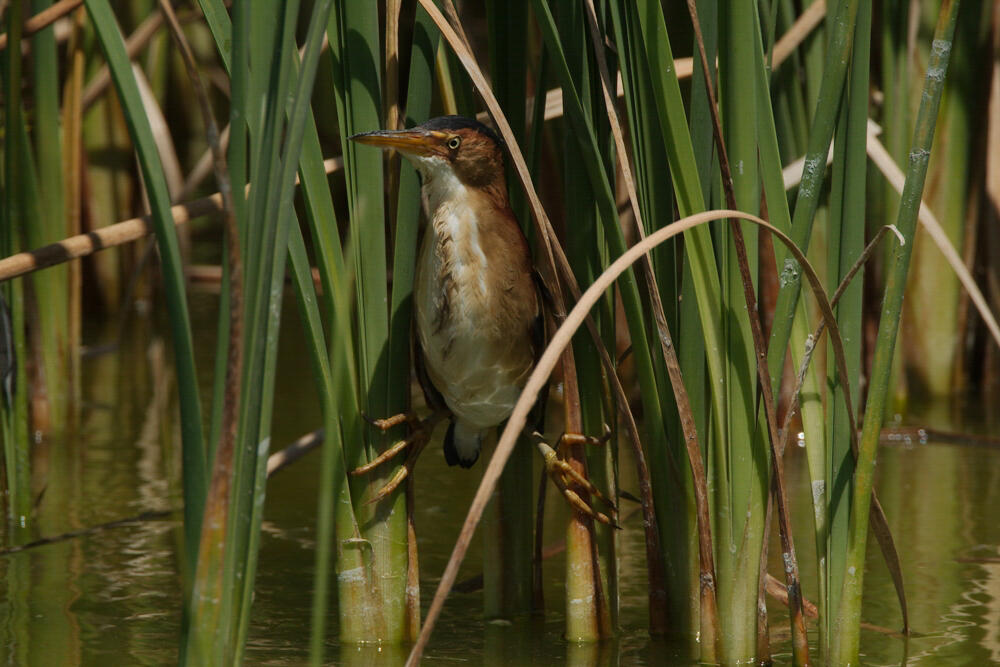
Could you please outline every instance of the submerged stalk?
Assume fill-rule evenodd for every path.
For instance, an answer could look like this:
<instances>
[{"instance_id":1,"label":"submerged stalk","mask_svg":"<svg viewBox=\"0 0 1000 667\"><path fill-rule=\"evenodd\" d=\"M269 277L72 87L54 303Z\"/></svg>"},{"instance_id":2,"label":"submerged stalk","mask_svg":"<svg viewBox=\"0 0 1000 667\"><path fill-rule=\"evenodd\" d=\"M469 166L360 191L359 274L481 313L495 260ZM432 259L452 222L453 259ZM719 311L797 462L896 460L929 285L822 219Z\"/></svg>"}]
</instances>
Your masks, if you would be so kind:
<instances>
[{"instance_id":1,"label":"submerged stalk","mask_svg":"<svg viewBox=\"0 0 1000 667\"><path fill-rule=\"evenodd\" d=\"M25 369L27 350L25 338L25 305L23 280L5 282L0 293L0 407L4 448L4 468L6 473L7 515L11 543L20 543L27 539L31 510L30 440L28 436L27 379ZM7 255L19 249L28 204L23 181L28 154L21 98L22 80L21 40L23 3L15 2L8 7L6 24L9 46L5 53L3 75L5 108L4 175L3 210L4 218L0 220L0 251Z\"/></svg>"},{"instance_id":2,"label":"submerged stalk","mask_svg":"<svg viewBox=\"0 0 1000 667\"><path fill-rule=\"evenodd\" d=\"M861 606L865 555L874 477L875 458L887 396L893 356L915 231L931 147L957 20L959 0L942 0L909 157L909 164L896 225L906 243L894 248L891 256L872 368L871 379L856 467L854 492L848 537L848 555L832 653L832 663L837 664L857 664L859 651Z\"/></svg>"}]
</instances>

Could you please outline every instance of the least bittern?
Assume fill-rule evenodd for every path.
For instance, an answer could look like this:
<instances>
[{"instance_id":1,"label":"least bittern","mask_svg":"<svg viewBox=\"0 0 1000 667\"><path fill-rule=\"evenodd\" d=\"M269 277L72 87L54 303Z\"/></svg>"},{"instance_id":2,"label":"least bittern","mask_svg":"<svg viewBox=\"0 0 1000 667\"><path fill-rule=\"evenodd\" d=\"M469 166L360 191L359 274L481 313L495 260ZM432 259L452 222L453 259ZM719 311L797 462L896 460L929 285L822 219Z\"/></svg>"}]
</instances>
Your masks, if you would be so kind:
<instances>
[{"instance_id":1,"label":"least bittern","mask_svg":"<svg viewBox=\"0 0 1000 667\"><path fill-rule=\"evenodd\" d=\"M423 387L432 407L443 401L448 413L438 410L427 420L406 419L415 427L412 436L356 472L366 472L407 447L413 447L405 465L377 497L394 488L408 475L435 422L450 412L450 424L443 444L447 464L470 468L478 458L484 433L509 417L544 342L541 301L529 247L511 209L505 180L503 143L491 129L475 120L457 116L439 117L408 130L370 132L351 136L352 141L399 151L416 167L422 180L421 193L427 222L417 261L414 286L415 328L419 345L418 378L422 368L431 387ZM595 488L547 450L546 465L555 482L578 508L603 520L568 489L572 482L600 496ZM399 417L375 421L385 428L405 420Z\"/></svg>"}]
</instances>

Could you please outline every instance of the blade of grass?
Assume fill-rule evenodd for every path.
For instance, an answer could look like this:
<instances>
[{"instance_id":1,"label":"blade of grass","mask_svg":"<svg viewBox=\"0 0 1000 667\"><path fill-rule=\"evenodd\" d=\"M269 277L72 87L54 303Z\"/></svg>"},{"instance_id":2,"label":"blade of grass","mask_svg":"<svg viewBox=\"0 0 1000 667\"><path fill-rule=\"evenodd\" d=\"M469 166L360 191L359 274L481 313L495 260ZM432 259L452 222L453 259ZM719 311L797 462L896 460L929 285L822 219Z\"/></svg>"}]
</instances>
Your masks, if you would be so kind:
<instances>
[{"instance_id":1,"label":"blade of grass","mask_svg":"<svg viewBox=\"0 0 1000 667\"><path fill-rule=\"evenodd\" d=\"M781 516L782 508L781 461L767 454L777 439L773 399L764 389L771 381L759 360L764 351L754 293L757 271L757 230L746 225L746 232L733 220L732 231L721 244L722 303L727 351L727 437L719 443L717 485L728 484L729 506L723 510L730 519L720 521L720 559L725 575L722 581L723 633L729 661L770 660L765 614L761 599L760 564L764 553L772 499L767 496L769 463L775 473L770 480ZM756 97L767 94L750 75L755 61L756 8L750 3L735 2L719 9L719 43L730 45L719 53L720 106L717 114L711 80L705 84L727 206L755 213L760 206L756 127L753 117L744 111L744 104L756 105ZM791 582L793 651L799 656L804 630L794 621L802 621L795 582ZM740 362L751 359L759 374L761 395L757 396L756 387L744 379L750 370ZM695 6L688 2L697 41L700 32ZM795 550L787 544L787 533L782 531L784 555L793 559ZM710 71L704 49L698 48L703 73ZM794 559L786 573L794 575ZM729 153L737 169L730 169Z\"/></svg>"},{"instance_id":2,"label":"blade of grass","mask_svg":"<svg viewBox=\"0 0 1000 667\"><path fill-rule=\"evenodd\" d=\"M717 481L713 482L718 494L716 501L719 506L732 508L732 516L744 516L743 501L750 487L749 476L746 483L729 486L731 478L727 462L730 438L740 437L728 431L726 421L735 416L730 413L739 402L730 403L729 371L730 363L750 367L752 356L744 342L739 350L732 349L740 358L722 358L722 350L727 340L722 311L716 303L723 294L716 269L708 229L698 229L685 236L686 247L691 263L692 281L705 342L713 407L710 443L714 443ZM683 215L704 208L703 194L698 178L691 140L684 117L676 75L671 69L661 64L669 61L670 49L664 19L659 7L642 2L637 11L651 69L660 70L663 75L653 76L655 98L670 158L679 211ZM755 636L757 586L747 586L742 602L732 599L733 604L721 603L727 608L722 615L724 622L735 619L733 605L743 610L742 632L724 631L723 660L751 658L754 653L750 638ZM719 551L719 577L726 587L737 582L753 582L757 574L756 563L760 560L737 548L736 553L724 546ZM766 493L766 484L757 496L758 512L748 505L750 520L763 522L762 500ZM730 530L731 535L717 533L722 545L754 544L756 540L745 542ZM745 576L735 573L740 563L746 564ZM724 521L715 526L718 532L727 527ZM744 424L752 423L752 418L745 417ZM761 444L755 451L766 452ZM759 468L766 477L766 467Z\"/></svg>"},{"instance_id":3,"label":"blade of grass","mask_svg":"<svg viewBox=\"0 0 1000 667\"><path fill-rule=\"evenodd\" d=\"M353 364L350 300L346 285L351 278L346 266L338 232L339 228L323 164L320 140L312 115L307 118L302 154L300 158L300 176L303 186L303 200L323 289L322 299L327 318L332 343L327 349L330 378L329 405L323 399L325 431L331 435L324 440L317 517L316 577L314 581L310 639L310 662L322 665L328 619L327 614L331 573L334 562L333 547L338 534L360 539L355 510L346 474L345 442L361 443L358 420L360 413L356 395L357 379ZM357 551L344 549L336 558L337 569L365 571ZM297 292L300 302L308 302L304 294L312 295L312 285L305 282L309 266L292 255L301 289ZM343 613L349 614L360 607L342 599ZM293 246L299 244L297 229L292 227ZM335 514L341 523L335 530ZM310 336L311 341L319 341L318 336ZM361 576L361 583L365 584L368 578Z\"/></svg>"},{"instance_id":4,"label":"blade of grass","mask_svg":"<svg viewBox=\"0 0 1000 667\"><path fill-rule=\"evenodd\" d=\"M866 151L872 8L868 2L859 8L849 76L837 129L831 185L829 225L827 231L828 271L830 285L841 283L864 246L865 226L859 223L865 218L867 167ZM826 522L823 567L820 577L824 578L823 624L820 635L823 655L827 657L834 631L835 611L838 607L847 550L847 534L854 465L850 433L856 428L842 408L841 392L851 391L851 404L857 405L860 398L860 381L849 387L841 386L832 363L828 363L827 387L832 400L828 403L825 473L823 484L826 503ZM862 285L859 280L846 292L837 310L838 326L844 339L850 378L860 380L862 357Z\"/></svg>"},{"instance_id":5,"label":"blade of grass","mask_svg":"<svg viewBox=\"0 0 1000 667\"><path fill-rule=\"evenodd\" d=\"M186 559L191 563L196 561L198 540L207 486L206 457L202 431L200 399L198 392L189 315L187 310L184 279L176 233L173 226L165 180L131 66L125 51L124 42L108 0L86 0L86 6L111 71L118 97L126 111L125 118L137 153L153 216L153 224L160 253L166 299L170 318L180 399L182 450L184 473Z\"/></svg>"},{"instance_id":6,"label":"blade of grass","mask_svg":"<svg viewBox=\"0 0 1000 667\"><path fill-rule=\"evenodd\" d=\"M651 258L647 256L640 261L640 268L644 276L662 351L679 413L681 427L694 482L694 496L698 520L700 575L700 603L703 610L702 641L709 649L702 655L714 660L718 632L715 590L715 573L706 483L694 419L681 373L681 369L651 264ZM639 241L645 237L643 219L635 182L629 165L622 132L611 94L612 81L604 58L595 9L592 0L588 0L586 7L593 48L599 64L604 101L635 221L636 233ZM656 596L664 594L657 587L663 576L659 550L659 538L654 526L657 522L651 495L644 495L642 499L646 527L647 555L650 584L651 633L662 629L655 627L660 618L653 611L659 603ZM636 454L640 475L646 466L641 448ZM648 494L648 484L641 488Z\"/></svg>"},{"instance_id":7,"label":"blade of grass","mask_svg":"<svg viewBox=\"0 0 1000 667\"><path fill-rule=\"evenodd\" d=\"M772 106L766 97L760 97L757 104L758 140L762 180L769 216L773 224L786 233L791 230L791 218L786 197ZM826 418L822 398L820 372L814 367L808 366L802 390L794 395L800 397L803 428L806 437L808 462L811 477L814 482L822 479L824 467ZM798 363L809 346L808 340L809 318L805 302L798 302L792 328L790 346L794 363ZM813 484L815 532L817 545L826 543L825 533L826 523L825 484ZM766 71L763 60L758 56L754 73L761 89L766 89L767 82ZM825 598L824 582L820 576L820 602ZM783 452L785 445L783 441L778 447L778 452ZM787 439L788 433L783 431L783 437ZM777 384L772 376L772 386Z\"/></svg>"},{"instance_id":8,"label":"blade of grass","mask_svg":"<svg viewBox=\"0 0 1000 667\"><path fill-rule=\"evenodd\" d=\"M659 121L671 170L672 182L680 215L685 216L705 209L704 199L675 69L670 67L671 51L663 14L659 5L644 1L636 4L635 10L651 78L656 115ZM695 295L707 359L708 377L718 379L726 377L724 369L721 311L718 301L721 290L709 229L698 227L685 236L685 253L690 263L690 286ZM711 437L722 438L725 433L723 421L726 410L724 382L711 381L712 423L707 429ZM717 573L722 577L727 576L721 570Z\"/></svg>"},{"instance_id":9,"label":"blade of grass","mask_svg":"<svg viewBox=\"0 0 1000 667\"><path fill-rule=\"evenodd\" d=\"M279 82L274 94L275 107L268 117L287 113L288 121L284 129L280 160L270 172L266 206L262 211L267 220L277 219L273 246L264 245L264 249L272 254L270 261L273 266L267 292L267 344L263 355L262 394L267 401L258 407L251 402L253 414L260 414L257 438L251 441L257 451L255 465L249 540L247 544L245 573L237 580L242 582L242 592L237 599L240 605L239 621L234 641L236 662L241 662L248 631L259 545L266 474L266 451L255 443L269 443L277 353L277 344L285 261L289 253L289 239L298 237L298 226L292 235L289 230L294 224L294 183L307 122L311 120L310 105L323 36L333 4L332 0L321 0L314 5L309 21L302 61L297 82L293 82L290 72L294 53L294 31L297 3L290 3L286 9L286 28L277 57L284 61L277 63ZM292 109L287 112L285 96L280 93L286 88L292 95ZM312 287L311 272L304 272L300 260L299 285L303 273L308 274L307 286ZM276 137L281 137L278 123L274 123ZM264 136L267 141L269 123L265 122ZM300 245L294 256L303 257ZM313 336L314 346L323 341ZM280 82L283 77L288 83Z\"/></svg>"},{"instance_id":10,"label":"blade of grass","mask_svg":"<svg viewBox=\"0 0 1000 667\"><path fill-rule=\"evenodd\" d=\"M224 4L221 0L198 0L198 4L215 41L224 68L228 71L232 71L233 44L232 25Z\"/></svg>"},{"instance_id":11,"label":"blade of grass","mask_svg":"<svg viewBox=\"0 0 1000 667\"><path fill-rule=\"evenodd\" d=\"M405 380L391 379L386 351L390 335L388 303L384 199L384 180L381 155L375 151L359 151L346 137L382 126L381 107L380 44L377 8L363 3L345 3L336 7L327 26L334 63L332 70L341 144L343 148L353 266L358 328L354 335L360 409L371 416L388 416L402 410L408 395L408 367ZM399 489L377 505L357 505L358 517L348 517L338 504L339 583L341 640L353 642L379 640L395 642L407 639L410 626L405 589L408 572L407 528L403 489ZM359 423L360 414L342 415L344 426L365 434L363 441L345 439L347 468L351 470L372 459L379 448L374 446L398 435L398 431L383 436ZM389 469L352 482L352 495L356 500L379 489L394 471ZM354 532L354 521L369 527L360 535Z\"/></svg>"},{"instance_id":12,"label":"blade of grass","mask_svg":"<svg viewBox=\"0 0 1000 667\"><path fill-rule=\"evenodd\" d=\"M59 433L70 425L69 405L73 402L72 390L76 365L71 359L79 347L79 340L71 340L70 313L70 276L67 267L60 267L33 277L33 292L37 308L39 325L36 333L43 366L43 400L36 403L33 412L34 430L47 433L53 429ZM60 132L34 131L34 143L39 187L40 224L26 226L25 241L29 247L36 247L56 240L73 232L67 228L63 172L64 164ZM54 30L51 26L38 32L32 41L35 128L57 128L60 124L58 60ZM37 0L31 5L35 12L43 11L51 5L51 0ZM46 402L48 409L46 414L41 408Z\"/></svg>"},{"instance_id":13,"label":"blade of grass","mask_svg":"<svg viewBox=\"0 0 1000 667\"><path fill-rule=\"evenodd\" d=\"M797 195L791 226L792 236L799 247L807 249L821 193L827 153L831 142L843 92L855 34L856 17L861 0L842 0L834 16L815 112L810 130L802 178ZM786 278L781 282L768 351L768 362L774 393L778 394L800 283L800 275L794 264L789 262L783 250L776 248L776 261L779 269Z\"/></svg>"},{"instance_id":14,"label":"blade of grass","mask_svg":"<svg viewBox=\"0 0 1000 667\"><path fill-rule=\"evenodd\" d=\"M766 350L743 233L738 223L730 221L732 243L736 252L737 270L729 279L742 287L747 322L740 321L744 329L749 325L760 392L758 399L765 418L770 449L771 494L766 501L766 510L758 530L764 528L759 540L761 547L758 560L757 660L763 663L770 660L763 578L766 573L767 536L772 514L772 503L777 505L789 603L794 661L798 664L808 664L809 654L802 605L800 581L788 507L775 405L771 389L771 380L766 364ZM714 135L728 204L733 209L741 195L745 206L758 207L760 184L757 178L757 123L743 123L742 113L732 108L732 99L744 101L767 95L766 87L756 88L746 69L753 70L760 55L752 48L741 54L745 59L722 57L720 64L725 63L726 87L733 90L724 99L722 110L729 113L731 133L735 137L734 148L743 152L736 178L732 172L719 114L716 107L696 5L689 0L688 5L694 29L708 96ZM752 45L760 39L756 19L752 13L737 20L741 12L733 11L728 18L733 24L727 28L738 33L754 35L755 40L744 40ZM754 458L766 458L768 452L761 447ZM746 425L737 424L735 433L746 432ZM745 531L753 527L749 514ZM733 470L747 467L730 463ZM750 508L752 513L754 499L751 495ZM742 541L747 544L746 533Z\"/></svg>"},{"instance_id":15,"label":"blade of grass","mask_svg":"<svg viewBox=\"0 0 1000 667\"><path fill-rule=\"evenodd\" d=\"M887 392L892 360L915 229L935 125L957 21L959 1L945 0L941 5L912 143L906 179L896 226L908 242L893 253L888 275L865 412L855 477L855 484L848 538L848 558L832 653L835 662L857 662L865 550L868 526L868 509L871 503L875 456Z\"/></svg>"},{"instance_id":16,"label":"blade of grass","mask_svg":"<svg viewBox=\"0 0 1000 667\"><path fill-rule=\"evenodd\" d=\"M937 213L951 243L959 247L976 243L975 221L978 217L975 212L982 187L978 168L982 153L980 138L986 134L983 93L987 60L986 31L981 27L989 24L988 4L967 4L958 19L951 61L952 75L945 84L924 196ZM903 354L908 377L916 391L931 396L946 396L963 389L963 342L966 338L960 282L945 260L928 240L923 228L918 228L907 289L908 301L901 324L906 342ZM887 203L893 204L896 197L889 191ZM920 74L912 68L909 75L915 78Z\"/></svg>"},{"instance_id":17,"label":"blade of grass","mask_svg":"<svg viewBox=\"0 0 1000 667\"><path fill-rule=\"evenodd\" d=\"M421 212L420 183L415 170L408 162L398 174L398 188L393 241L392 288L391 292L388 364L389 385L399 387L390 401L402 409L410 409L409 386L411 363L410 353L412 324L412 295L418 245L418 225ZM433 68L432 23L426 12L416 9L412 31L412 45L409 51L409 72L399 72L400 77L407 76L405 111L410 119L425 119L430 113ZM416 546L413 536L408 534L411 549L408 559L407 609L408 627L405 633L408 639L413 639L419 631L420 616L419 599L419 576L416 559ZM408 508L407 515L412 516Z\"/></svg>"},{"instance_id":18,"label":"blade of grass","mask_svg":"<svg viewBox=\"0 0 1000 667\"><path fill-rule=\"evenodd\" d=\"M661 594L659 614L670 618L670 625L661 628L689 640L692 654L700 650L703 660L717 660L718 623L709 598L716 595L717 580L707 558L712 557L711 526L705 514L700 521L696 497L705 470L689 475L681 462L685 456L696 463L703 458L700 446L696 456L684 432L692 428L703 436L697 443L705 443L707 414L705 398L708 388L704 381L704 353L688 261L675 240L661 246L652 254L658 289L661 293L668 325L678 327L680 373L687 381L686 392L693 424L682 425L682 399L675 397L679 413L666 412L668 442L676 444L666 449L666 456L659 455L650 447L650 464L657 517L671 517L671 521L657 521L661 551L666 570L665 589ZM642 221L648 234L674 216L674 195L670 183L669 162L652 91L651 76L639 34L636 17L629 7L611 6L626 104ZM651 598L651 632L656 627ZM668 361L668 376L674 377ZM684 452L676 443L686 443ZM707 511L707 489L703 507ZM705 641L693 642L700 635Z\"/></svg>"}]
</instances>

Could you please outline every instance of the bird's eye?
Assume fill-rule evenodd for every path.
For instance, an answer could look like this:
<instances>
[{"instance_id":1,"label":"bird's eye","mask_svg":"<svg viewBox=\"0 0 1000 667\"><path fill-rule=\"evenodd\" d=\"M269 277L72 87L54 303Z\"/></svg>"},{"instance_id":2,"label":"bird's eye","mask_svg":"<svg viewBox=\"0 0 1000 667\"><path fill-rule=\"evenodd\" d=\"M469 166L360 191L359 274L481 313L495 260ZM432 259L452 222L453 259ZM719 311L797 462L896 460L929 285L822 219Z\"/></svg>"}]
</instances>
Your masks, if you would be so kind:
<instances>
[{"instance_id":1,"label":"bird's eye","mask_svg":"<svg viewBox=\"0 0 1000 667\"><path fill-rule=\"evenodd\" d=\"M447 143L448 147L453 150L457 150L461 143L461 138L456 136L451 138Z\"/></svg>"}]
</instances>

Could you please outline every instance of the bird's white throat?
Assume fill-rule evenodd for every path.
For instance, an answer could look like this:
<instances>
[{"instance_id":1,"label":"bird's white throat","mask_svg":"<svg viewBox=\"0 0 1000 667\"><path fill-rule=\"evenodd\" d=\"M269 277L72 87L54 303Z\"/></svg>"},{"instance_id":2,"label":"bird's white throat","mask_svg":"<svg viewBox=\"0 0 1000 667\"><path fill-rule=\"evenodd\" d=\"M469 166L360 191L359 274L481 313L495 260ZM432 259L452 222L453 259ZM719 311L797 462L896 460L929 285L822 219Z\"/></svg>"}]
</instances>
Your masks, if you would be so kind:
<instances>
[{"instance_id":1,"label":"bird's white throat","mask_svg":"<svg viewBox=\"0 0 1000 667\"><path fill-rule=\"evenodd\" d=\"M422 180L422 186L421 191L424 209L430 219L430 212L436 211L442 203L451 200L465 201L468 196L467 188L459 179L450 164L441 157L406 155L421 174Z\"/></svg>"},{"instance_id":2,"label":"bird's white throat","mask_svg":"<svg viewBox=\"0 0 1000 667\"><path fill-rule=\"evenodd\" d=\"M487 257L480 243L479 224L474 195L470 188L461 182L448 162L440 158L413 156L411 160L419 170L423 179L421 193L424 210L428 218L427 241L434 250L437 271L445 270L455 272L454 278L461 284L478 286L481 298L486 295L485 271L487 264ZM474 272L476 280L467 280L466 272Z\"/></svg>"}]
</instances>

